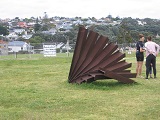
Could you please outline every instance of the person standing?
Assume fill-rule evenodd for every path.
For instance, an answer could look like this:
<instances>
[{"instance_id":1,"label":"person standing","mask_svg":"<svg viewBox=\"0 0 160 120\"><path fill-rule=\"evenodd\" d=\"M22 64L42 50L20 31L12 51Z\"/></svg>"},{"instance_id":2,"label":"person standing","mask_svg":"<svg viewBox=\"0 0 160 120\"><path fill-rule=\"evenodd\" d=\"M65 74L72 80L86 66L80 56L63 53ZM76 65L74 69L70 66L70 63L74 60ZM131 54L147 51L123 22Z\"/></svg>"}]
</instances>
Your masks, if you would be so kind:
<instances>
[{"instance_id":1,"label":"person standing","mask_svg":"<svg viewBox=\"0 0 160 120\"><path fill-rule=\"evenodd\" d=\"M152 63L153 70L154 78L156 78L156 56L158 55L159 51L159 45L152 41L152 39L150 35L148 38L147 36L147 42L145 43L146 53L146 79L148 79L148 77L150 70L150 66Z\"/></svg>"},{"instance_id":2,"label":"person standing","mask_svg":"<svg viewBox=\"0 0 160 120\"><path fill-rule=\"evenodd\" d=\"M144 59L144 51L145 53L144 45L144 41L145 39L143 34L139 34L139 40L136 44L136 57L137 63L136 70L137 76L136 77L144 78L142 77L144 76L141 76L142 71L142 67Z\"/></svg>"},{"instance_id":3,"label":"person standing","mask_svg":"<svg viewBox=\"0 0 160 120\"><path fill-rule=\"evenodd\" d=\"M152 78L152 71L153 67L152 69L152 64L150 64L149 69L150 78Z\"/></svg>"},{"instance_id":4,"label":"person standing","mask_svg":"<svg viewBox=\"0 0 160 120\"><path fill-rule=\"evenodd\" d=\"M152 65L151 63L149 67L149 73L151 79L152 77L152 68L153 70ZM146 67L146 64L145 65Z\"/></svg>"}]
</instances>

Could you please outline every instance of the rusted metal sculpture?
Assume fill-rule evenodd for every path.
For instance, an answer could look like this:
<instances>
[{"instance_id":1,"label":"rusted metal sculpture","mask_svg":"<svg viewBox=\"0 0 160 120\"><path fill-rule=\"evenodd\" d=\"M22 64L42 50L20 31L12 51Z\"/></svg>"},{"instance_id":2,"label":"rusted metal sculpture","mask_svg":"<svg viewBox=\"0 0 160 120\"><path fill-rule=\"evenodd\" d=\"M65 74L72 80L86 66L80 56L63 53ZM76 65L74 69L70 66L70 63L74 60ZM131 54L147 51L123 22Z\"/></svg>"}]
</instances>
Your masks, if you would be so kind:
<instances>
[{"instance_id":1,"label":"rusted metal sculpture","mask_svg":"<svg viewBox=\"0 0 160 120\"><path fill-rule=\"evenodd\" d=\"M75 48L69 74L68 78L68 82L71 83L94 82L93 81L100 79L115 79L121 82L126 83L133 83L135 82L129 78L134 78L136 77L136 73L131 73L131 71L127 69L131 67L131 63L127 63L123 58L126 56L118 50L118 46L112 43L110 43L108 38L97 33L93 31L88 31L90 30L83 28L85 27L80 27L79 30L77 38L77 42Z\"/></svg>"}]
</instances>

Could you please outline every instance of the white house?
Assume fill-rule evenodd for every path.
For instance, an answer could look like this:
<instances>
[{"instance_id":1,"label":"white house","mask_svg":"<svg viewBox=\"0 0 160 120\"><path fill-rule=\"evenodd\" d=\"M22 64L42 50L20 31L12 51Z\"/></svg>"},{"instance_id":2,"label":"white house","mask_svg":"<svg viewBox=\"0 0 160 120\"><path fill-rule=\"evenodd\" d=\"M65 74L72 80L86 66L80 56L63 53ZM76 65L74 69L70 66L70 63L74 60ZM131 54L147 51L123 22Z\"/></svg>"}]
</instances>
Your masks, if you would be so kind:
<instances>
[{"instance_id":1,"label":"white house","mask_svg":"<svg viewBox=\"0 0 160 120\"><path fill-rule=\"evenodd\" d=\"M28 35L30 34L24 34L26 35L22 35L22 38L26 39L30 39L32 36L32 34Z\"/></svg>"},{"instance_id":2,"label":"white house","mask_svg":"<svg viewBox=\"0 0 160 120\"><path fill-rule=\"evenodd\" d=\"M8 45L8 49L9 51L7 52L15 52L24 51L28 51L32 49L33 47L28 44L28 43L21 41L11 41L13 42L9 42Z\"/></svg>"},{"instance_id":3,"label":"white house","mask_svg":"<svg viewBox=\"0 0 160 120\"><path fill-rule=\"evenodd\" d=\"M72 48L69 44L65 44L62 48L62 49L67 50L71 50Z\"/></svg>"},{"instance_id":4,"label":"white house","mask_svg":"<svg viewBox=\"0 0 160 120\"><path fill-rule=\"evenodd\" d=\"M65 45L64 44L64 43L60 42L62 43L57 44L56 47L56 48L60 48Z\"/></svg>"},{"instance_id":5,"label":"white house","mask_svg":"<svg viewBox=\"0 0 160 120\"><path fill-rule=\"evenodd\" d=\"M57 30L54 28L49 29L51 30L46 31L42 31L42 33L47 34L51 34L52 35L56 34Z\"/></svg>"},{"instance_id":6,"label":"white house","mask_svg":"<svg viewBox=\"0 0 160 120\"><path fill-rule=\"evenodd\" d=\"M14 29L14 32L18 34L23 34L21 33L25 32L25 29Z\"/></svg>"},{"instance_id":7,"label":"white house","mask_svg":"<svg viewBox=\"0 0 160 120\"><path fill-rule=\"evenodd\" d=\"M6 37L10 39L15 40L19 37L18 36L15 32L11 32L10 34L6 36Z\"/></svg>"}]
</instances>

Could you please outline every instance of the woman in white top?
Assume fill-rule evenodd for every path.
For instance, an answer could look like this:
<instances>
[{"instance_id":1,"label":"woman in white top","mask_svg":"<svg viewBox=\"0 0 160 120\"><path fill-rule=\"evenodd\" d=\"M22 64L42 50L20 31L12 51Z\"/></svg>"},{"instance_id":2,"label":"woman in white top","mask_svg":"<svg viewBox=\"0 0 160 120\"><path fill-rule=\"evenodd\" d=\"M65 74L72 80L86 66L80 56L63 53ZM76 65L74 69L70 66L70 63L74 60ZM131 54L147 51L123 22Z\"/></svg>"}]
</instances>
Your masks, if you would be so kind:
<instances>
[{"instance_id":1,"label":"woman in white top","mask_svg":"<svg viewBox=\"0 0 160 120\"><path fill-rule=\"evenodd\" d=\"M158 55L159 51L159 45L152 41L152 39L150 35L148 38L147 36L147 42L145 43L146 53L146 79L148 79L148 77L150 69L150 65L152 64L153 70L154 78L156 78L156 56Z\"/></svg>"}]
</instances>

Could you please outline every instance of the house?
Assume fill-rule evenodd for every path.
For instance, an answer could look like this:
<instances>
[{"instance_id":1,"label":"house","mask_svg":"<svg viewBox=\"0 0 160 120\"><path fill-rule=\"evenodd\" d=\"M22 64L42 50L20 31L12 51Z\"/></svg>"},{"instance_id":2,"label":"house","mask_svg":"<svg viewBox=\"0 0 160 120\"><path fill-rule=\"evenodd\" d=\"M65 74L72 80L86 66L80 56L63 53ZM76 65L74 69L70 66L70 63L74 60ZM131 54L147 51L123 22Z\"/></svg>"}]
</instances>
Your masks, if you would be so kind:
<instances>
[{"instance_id":1,"label":"house","mask_svg":"<svg viewBox=\"0 0 160 120\"><path fill-rule=\"evenodd\" d=\"M21 41L13 41L8 43L8 48L9 52L14 52L25 51L29 51L33 50L33 46L32 46L25 42Z\"/></svg>"},{"instance_id":2,"label":"house","mask_svg":"<svg viewBox=\"0 0 160 120\"><path fill-rule=\"evenodd\" d=\"M8 39L15 40L19 37L15 32L10 32L9 35L6 36Z\"/></svg>"},{"instance_id":3,"label":"house","mask_svg":"<svg viewBox=\"0 0 160 120\"><path fill-rule=\"evenodd\" d=\"M71 50L72 48L69 44L65 44L62 48L64 50Z\"/></svg>"},{"instance_id":4,"label":"house","mask_svg":"<svg viewBox=\"0 0 160 120\"><path fill-rule=\"evenodd\" d=\"M49 33L53 35L56 34L57 30L58 29L52 28L49 30Z\"/></svg>"},{"instance_id":5,"label":"house","mask_svg":"<svg viewBox=\"0 0 160 120\"><path fill-rule=\"evenodd\" d=\"M23 32L26 34L22 35L22 38L26 40L30 39L32 36L32 34L27 34L27 31Z\"/></svg>"},{"instance_id":6,"label":"house","mask_svg":"<svg viewBox=\"0 0 160 120\"><path fill-rule=\"evenodd\" d=\"M61 42L55 46L57 47L55 48L59 48L60 49L63 45L64 47L64 43L62 42Z\"/></svg>"},{"instance_id":7,"label":"house","mask_svg":"<svg viewBox=\"0 0 160 120\"><path fill-rule=\"evenodd\" d=\"M19 28L15 28L14 31L16 34L22 34L24 31L25 33L25 29Z\"/></svg>"},{"instance_id":8,"label":"house","mask_svg":"<svg viewBox=\"0 0 160 120\"><path fill-rule=\"evenodd\" d=\"M89 19L84 23L89 24L94 24L96 23Z\"/></svg>"},{"instance_id":9,"label":"house","mask_svg":"<svg viewBox=\"0 0 160 120\"><path fill-rule=\"evenodd\" d=\"M6 42L2 40L0 40L0 55L8 55L8 46L7 42Z\"/></svg>"},{"instance_id":10,"label":"house","mask_svg":"<svg viewBox=\"0 0 160 120\"><path fill-rule=\"evenodd\" d=\"M138 19L137 23L138 21L138 24L143 26L143 25L147 24L147 23L143 21L139 21Z\"/></svg>"},{"instance_id":11,"label":"house","mask_svg":"<svg viewBox=\"0 0 160 120\"><path fill-rule=\"evenodd\" d=\"M18 26L22 28L27 28L28 27L26 23L27 22L18 22Z\"/></svg>"},{"instance_id":12,"label":"house","mask_svg":"<svg viewBox=\"0 0 160 120\"><path fill-rule=\"evenodd\" d=\"M73 24L78 25L79 24L83 24L83 21L79 19L75 21L74 20Z\"/></svg>"},{"instance_id":13,"label":"house","mask_svg":"<svg viewBox=\"0 0 160 120\"><path fill-rule=\"evenodd\" d=\"M51 30L46 31L42 31L42 33L47 34L51 34L52 35L56 34L57 30L54 28L49 29Z\"/></svg>"}]
</instances>

